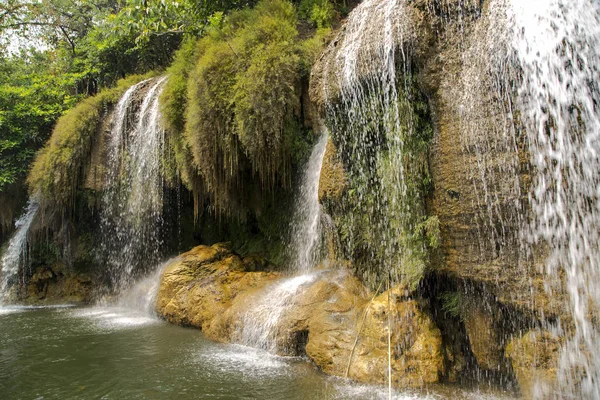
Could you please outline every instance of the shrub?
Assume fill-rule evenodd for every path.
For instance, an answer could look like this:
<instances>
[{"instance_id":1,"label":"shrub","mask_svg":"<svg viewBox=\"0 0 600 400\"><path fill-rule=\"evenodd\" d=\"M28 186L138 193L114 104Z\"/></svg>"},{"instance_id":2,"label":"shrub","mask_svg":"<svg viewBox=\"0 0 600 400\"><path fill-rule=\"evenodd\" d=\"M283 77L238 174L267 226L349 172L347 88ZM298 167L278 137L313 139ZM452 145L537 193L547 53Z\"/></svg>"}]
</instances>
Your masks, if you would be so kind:
<instances>
[{"instance_id":1,"label":"shrub","mask_svg":"<svg viewBox=\"0 0 600 400\"><path fill-rule=\"evenodd\" d=\"M301 0L299 7L299 11L300 17L313 23L318 28L326 28L330 27L335 17L335 9L333 4L328 0Z\"/></svg>"}]
</instances>

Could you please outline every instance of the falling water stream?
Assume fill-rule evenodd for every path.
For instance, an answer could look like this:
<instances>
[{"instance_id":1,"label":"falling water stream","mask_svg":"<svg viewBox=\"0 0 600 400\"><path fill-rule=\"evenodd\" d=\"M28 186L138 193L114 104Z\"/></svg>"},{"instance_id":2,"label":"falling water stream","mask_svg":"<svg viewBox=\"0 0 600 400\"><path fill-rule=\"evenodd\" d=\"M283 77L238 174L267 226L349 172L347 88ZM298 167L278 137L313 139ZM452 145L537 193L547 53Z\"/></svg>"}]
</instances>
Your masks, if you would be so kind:
<instances>
[{"instance_id":1,"label":"falling water stream","mask_svg":"<svg viewBox=\"0 0 600 400\"><path fill-rule=\"evenodd\" d=\"M576 396L581 380L581 394L587 398L600 398L600 331L594 316L600 311L600 182L600 64L600 3L593 0L572 0L523 1L509 0L506 9L515 63L521 71L522 78L518 91L519 103L528 137L532 163L536 172L530 199L533 215L528 237L531 244L544 244L550 249L545 264L548 290L553 290L566 283L570 305L569 310L575 326L574 336L569 340L563 351L559 376L560 392L564 395Z\"/></svg>"},{"instance_id":2,"label":"falling water stream","mask_svg":"<svg viewBox=\"0 0 600 400\"><path fill-rule=\"evenodd\" d=\"M292 271L303 273L309 273L318 262L320 253L322 208L319 202L319 185L323 160L328 140L328 134L322 134L312 151L303 174L299 190L299 195L296 201L295 212L291 227L292 235L289 247L292 260Z\"/></svg>"},{"instance_id":3,"label":"falling water stream","mask_svg":"<svg viewBox=\"0 0 600 400\"><path fill-rule=\"evenodd\" d=\"M369 267L361 268L365 280L376 287L381 276L391 275L397 281L409 280L422 272L423 265L419 248L412 245L409 239L423 213L419 196L410 180L411 171L406 168L419 160L411 160L412 155L408 144L415 134L415 117L406 97L411 90L411 58L403 43L410 41L413 28L407 13L406 2L366 0L360 3L348 17L343 35L329 46L327 62L323 70L323 87L321 91L325 99L325 120L339 152L350 161L345 164L353 189L346 200L354 211L348 215L351 234L347 235L347 247L362 246L361 253L367 255Z\"/></svg>"},{"instance_id":4,"label":"falling water stream","mask_svg":"<svg viewBox=\"0 0 600 400\"><path fill-rule=\"evenodd\" d=\"M133 275L142 268L158 264L161 254L163 219L163 189L162 158L164 147L164 131L161 126L158 99L166 78L163 77L144 81L132 86L121 98L114 113L112 126L108 141L105 187L101 202L101 235L102 239L100 255L102 263L107 265L113 286L118 291L131 284Z\"/></svg>"},{"instance_id":5,"label":"falling water stream","mask_svg":"<svg viewBox=\"0 0 600 400\"><path fill-rule=\"evenodd\" d=\"M480 218L489 228L480 239L506 243L507 231L516 233L518 242L511 244L520 254L521 259L540 253L545 292L551 298L560 299L564 304L558 308L558 324L548 328L567 340L561 354L557 388L549 388L538 382L535 394L538 398L600 398L600 331L597 320L600 303L600 114L598 107L600 100L600 3L593 0L495 0L489 3L489 27L486 33L477 37L477 42L463 53L465 68L456 98L465 117L462 126L464 145L476 154L477 163L472 170L479 203L486 205L487 215ZM518 205L523 183L519 181L520 130L522 131L532 176L526 211ZM498 193L513 200L501 211ZM494 117L492 125L481 122ZM567 292L566 299L558 297ZM489 97L497 99L490 104Z\"/></svg>"},{"instance_id":6,"label":"falling water stream","mask_svg":"<svg viewBox=\"0 0 600 400\"><path fill-rule=\"evenodd\" d=\"M295 211L291 227L291 241L288 248L293 272L300 275L289 278L285 278L275 284L269 285L255 297L253 304L242 318L243 322L239 341L246 345L276 353L288 344L277 342L280 319L291 304L294 297L307 285L315 281L318 275L314 268L320 260L321 228L322 211L318 196L319 183L323 161L328 139L328 135L324 132L319 139L312 151L303 173L295 206Z\"/></svg>"},{"instance_id":7,"label":"falling water stream","mask_svg":"<svg viewBox=\"0 0 600 400\"><path fill-rule=\"evenodd\" d=\"M8 296L8 289L12 279L18 274L20 269L24 268L27 261L28 243L28 235L30 227L37 213L39 205L37 200L34 196L30 200L25 212L15 223L16 230L9 242L8 246L2 257L0 264L0 304L2 304Z\"/></svg>"}]
</instances>

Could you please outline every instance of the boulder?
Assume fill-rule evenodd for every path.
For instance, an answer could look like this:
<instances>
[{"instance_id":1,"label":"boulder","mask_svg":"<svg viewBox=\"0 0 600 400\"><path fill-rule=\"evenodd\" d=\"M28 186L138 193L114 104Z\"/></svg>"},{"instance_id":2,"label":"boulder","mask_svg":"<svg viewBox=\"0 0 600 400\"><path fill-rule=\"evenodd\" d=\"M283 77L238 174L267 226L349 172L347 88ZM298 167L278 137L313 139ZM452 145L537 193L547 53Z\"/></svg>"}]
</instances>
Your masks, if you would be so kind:
<instances>
[{"instance_id":1,"label":"boulder","mask_svg":"<svg viewBox=\"0 0 600 400\"><path fill-rule=\"evenodd\" d=\"M207 331L215 317L225 312L230 306L233 299L240 293L255 287L263 285L277 277L277 273L267 272L245 272L245 265L242 259L222 244L217 244L210 247L206 246L198 246L188 252L183 254L165 268L162 274L156 304L156 311L168 321L175 324L187 326L193 326Z\"/></svg>"}]
</instances>

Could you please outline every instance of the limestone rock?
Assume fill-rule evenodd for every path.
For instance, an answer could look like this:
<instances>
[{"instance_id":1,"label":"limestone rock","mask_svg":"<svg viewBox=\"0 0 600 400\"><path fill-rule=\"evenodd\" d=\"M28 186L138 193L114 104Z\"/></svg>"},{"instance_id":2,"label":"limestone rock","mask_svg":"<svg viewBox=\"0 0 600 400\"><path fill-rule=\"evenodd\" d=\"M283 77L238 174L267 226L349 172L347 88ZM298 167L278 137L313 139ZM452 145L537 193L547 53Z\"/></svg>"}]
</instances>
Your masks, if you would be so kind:
<instances>
[{"instance_id":1,"label":"limestone rock","mask_svg":"<svg viewBox=\"0 0 600 400\"><path fill-rule=\"evenodd\" d=\"M327 202L334 203L339 203L347 185L344 168L338 156L336 147L331 139L329 139L327 145L323 160L320 177L319 186L319 202L322 203Z\"/></svg>"},{"instance_id":2,"label":"limestone rock","mask_svg":"<svg viewBox=\"0 0 600 400\"><path fill-rule=\"evenodd\" d=\"M389 293L382 294L371 301L372 295L347 269L318 271L286 300L284 309L280 310L271 333L274 346L272 350L285 355L306 355L326 373L344 377L348 368L348 377L366 383L384 383L387 378L388 342L388 320L391 324L392 376L394 385L400 387L417 387L436 382L444 375L444 360L441 333L432 320L421 308L417 302L407 297L409 291L404 287L392 289ZM202 329L208 337L218 341L244 343L244 324L253 323L258 318L270 318L269 313L253 313L256 308L277 300L268 297L277 295L274 289L292 279L276 280L279 274L264 272L246 272L241 258L219 244L211 247L199 246L182 255L163 271L156 307L159 314L169 321L177 324L194 326Z\"/></svg>"},{"instance_id":3,"label":"limestone rock","mask_svg":"<svg viewBox=\"0 0 600 400\"><path fill-rule=\"evenodd\" d=\"M52 266L42 266L37 268L28 283L26 296L22 300L29 303L39 303L52 304L63 303L88 304L92 299L92 292L93 286L91 277L87 274L74 271L61 264L57 264Z\"/></svg>"},{"instance_id":4,"label":"limestone rock","mask_svg":"<svg viewBox=\"0 0 600 400\"><path fill-rule=\"evenodd\" d=\"M551 393L557 382L561 342L559 338L547 331L539 330L533 330L528 332L522 337L516 338L508 344L506 351L506 355L511 361L522 395L526 398L549 398Z\"/></svg>"},{"instance_id":5,"label":"limestone rock","mask_svg":"<svg viewBox=\"0 0 600 400\"><path fill-rule=\"evenodd\" d=\"M215 317L223 313L230 306L230 302L241 292L262 285L275 278L278 274L263 272L244 272L245 265L242 259L222 244L217 244L210 247L206 246L198 246L188 252L183 254L165 268L162 274L159 292L157 297L156 308L157 312L170 322L181 325L197 327L204 330L208 330L210 324Z\"/></svg>"}]
</instances>

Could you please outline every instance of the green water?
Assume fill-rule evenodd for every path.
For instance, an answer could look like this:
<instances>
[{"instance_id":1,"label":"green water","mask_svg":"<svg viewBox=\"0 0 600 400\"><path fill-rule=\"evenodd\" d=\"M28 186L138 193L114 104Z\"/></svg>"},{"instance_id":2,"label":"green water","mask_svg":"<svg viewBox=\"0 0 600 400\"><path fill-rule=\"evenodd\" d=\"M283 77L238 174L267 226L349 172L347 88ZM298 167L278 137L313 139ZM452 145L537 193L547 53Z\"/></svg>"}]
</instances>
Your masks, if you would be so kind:
<instances>
[{"instance_id":1,"label":"green water","mask_svg":"<svg viewBox=\"0 0 600 400\"><path fill-rule=\"evenodd\" d=\"M258 399L371 399L388 398L384 388L354 384L322 374L310 363L304 360L278 357L246 347L214 343L204 338L200 331L173 326L139 313L114 308L40 308L0 308L0 399ZM482 398L482 393L397 393L393 396L398 399L451 398Z\"/></svg>"}]
</instances>

